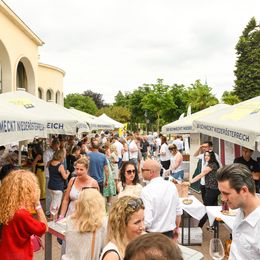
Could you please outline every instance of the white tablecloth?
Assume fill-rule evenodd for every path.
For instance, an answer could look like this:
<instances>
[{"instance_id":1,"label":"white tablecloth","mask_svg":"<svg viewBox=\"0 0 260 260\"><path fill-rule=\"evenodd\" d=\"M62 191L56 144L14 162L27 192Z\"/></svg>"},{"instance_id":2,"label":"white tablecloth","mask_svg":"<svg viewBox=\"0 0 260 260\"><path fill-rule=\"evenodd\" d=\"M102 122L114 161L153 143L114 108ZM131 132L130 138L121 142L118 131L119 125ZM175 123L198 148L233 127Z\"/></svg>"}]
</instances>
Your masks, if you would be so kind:
<instances>
[{"instance_id":1,"label":"white tablecloth","mask_svg":"<svg viewBox=\"0 0 260 260\"><path fill-rule=\"evenodd\" d=\"M182 201L187 198L180 198L181 205L182 209L188 213L189 215L198 220L199 220L206 214L206 210L204 205L194 196L189 194L188 199L192 199L194 201L191 204L187 205L182 202Z\"/></svg>"},{"instance_id":2,"label":"white tablecloth","mask_svg":"<svg viewBox=\"0 0 260 260\"><path fill-rule=\"evenodd\" d=\"M215 218L220 218L228 227L229 228L232 230L234 222L235 216L231 216L225 215L222 213L221 212L222 207L220 206L206 206L206 210L208 215L210 225L213 225ZM237 212L237 210L234 210L234 212Z\"/></svg>"},{"instance_id":3,"label":"white tablecloth","mask_svg":"<svg viewBox=\"0 0 260 260\"><path fill-rule=\"evenodd\" d=\"M187 246L178 245L182 253L183 259L186 260L200 260L204 259L204 257L202 253L196 250L186 247Z\"/></svg>"}]
</instances>

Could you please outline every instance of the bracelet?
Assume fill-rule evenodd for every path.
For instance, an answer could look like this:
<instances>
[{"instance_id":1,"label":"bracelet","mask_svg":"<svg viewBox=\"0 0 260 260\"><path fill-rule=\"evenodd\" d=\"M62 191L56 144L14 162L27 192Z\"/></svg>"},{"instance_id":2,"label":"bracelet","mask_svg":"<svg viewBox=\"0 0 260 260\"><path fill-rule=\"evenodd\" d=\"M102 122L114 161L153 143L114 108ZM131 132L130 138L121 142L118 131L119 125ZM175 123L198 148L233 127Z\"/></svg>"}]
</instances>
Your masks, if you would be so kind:
<instances>
[{"instance_id":1,"label":"bracelet","mask_svg":"<svg viewBox=\"0 0 260 260\"><path fill-rule=\"evenodd\" d=\"M35 210L38 211L39 210L43 208L41 207L43 206L39 205L35 207Z\"/></svg>"}]
</instances>

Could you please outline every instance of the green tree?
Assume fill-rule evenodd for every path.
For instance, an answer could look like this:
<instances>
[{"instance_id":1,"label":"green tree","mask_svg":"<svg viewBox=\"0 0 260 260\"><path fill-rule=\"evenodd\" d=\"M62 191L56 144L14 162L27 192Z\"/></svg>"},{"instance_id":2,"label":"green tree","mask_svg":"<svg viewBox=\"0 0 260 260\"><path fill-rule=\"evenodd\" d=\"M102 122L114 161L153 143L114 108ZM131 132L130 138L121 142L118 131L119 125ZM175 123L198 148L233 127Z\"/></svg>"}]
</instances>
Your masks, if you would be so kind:
<instances>
[{"instance_id":1,"label":"green tree","mask_svg":"<svg viewBox=\"0 0 260 260\"><path fill-rule=\"evenodd\" d=\"M64 106L67 108L73 107L74 108L87 113L92 114L96 114L97 110L96 104L95 103L92 98L91 98L88 96L84 96L80 94L76 93L72 94L69 94L65 97L64 102Z\"/></svg>"},{"instance_id":2,"label":"green tree","mask_svg":"<svg viewBox=\"0 0 260 260\"><path fill-rule=\"evenodd\" d=\"M224 92L221 99L222 99L223 103L227 104L232 105L239 103L240 101L239 97L236 95L235 95L233 91L224 91Z\"/></svg>"},{"instance_id":3,"label":"green tree","mask_svg":"<svg viewBox=\"0 0 260 260\"><path fill-rule=\"evenodd\" d=\"M151 88L151 91L143 97L142 101L142 105L143 109L145 109L153 113L157 116L157 130L159 133L160 126L160 122L163 123L165 122L160 121L162 114L167 113L170 109L171 108L176 108L176 106L173 100L170 90L169 86L163 84L163 79L157 79L157 83L155 84L150 84Z\"/></svg>"},{"instance_id":4,"label":"green tree","mask_svg":"<svg viewBox=\"0 0 260 260\"><path fill-rule=\"evenodd\" d=\"M131 94L127 92L124 95L120 90L115 97L115 101L113 105L128 108L130 107L130 98Z\"/></svg>"},{"instance_id":5,"label":"green tree","mask_svg":"<svg viewBox=\"0 0 260 260\"><path fill-rule=\"evenodd\" d=\"M104 107L100 109L97 113L97 115L102 115L104 113L115 120L122 123L125 123L130 121L131 116L130 112L127 108L119 106L114 106L114 105L112 106Z\"/></svg>"},{"instance_id":6,"label":"green tree","mask_svg":"<svg viewBox=\"0 0 260 260\"><path fill-rule=\"evenodd\" d=\"M90 90L86 90L88 91L84 91L83 96L87 96L91 98L92 98L96 105L99 110L101 108L107 105L105 104L103 99L103 95L99 93L96 93Z\"/></svg>"},{"instance_id":7,"label":"green tree","mask_svg":"<svg viewBox=\"0 0 260 260\"><path fill-rule=\"evenodd\" d=\"M212 89L206 84L203 85L200 81L201 80L196 80L194 84L191 84L191 87L188 87L188 100L187 98L188 104L191 104L191 108L193 113L204 109L210 106L215 105L219 103L217 98L211 93Z\"/></svg>"},{"instance_id":8,"label":"green tree","mask_svg":"<svg viewBox=\"0 0 260 260\"><path fill-rule=\"evenodd\" d=\"M151 90L149 86L147 84L143 84L143 86L142 87L138 87L138 89L134 90L130 97L130 101L129 106L130 104L131 118L131 124L137 124L145 121L145 108L143 108L142 102L144 97L148 94L149 94Z\"/></svg>"},{"instance_id":9,"label":"green tree","mask_svg":"<svg viewBox=\"0 0 260 260\"><path fill-rule=\"evenodd\" d=\"M187 102L188 98L188 92L184 85L173 84L169 89L170 92L172 96L173 101L175 105L176 106L170 107L169 106L169 110L168 110L162 114L162 117L166 123L169 123L178 119L183 112L184 114L187 110L188 104Z\"/></svg>"},{"instance_id":10,"label":"green tree","mask_svg":"<svg viewBox=\"0 0 260 260\"><path fill-rule=\"evenodd\" d=\"M254 97L260 95L260 24L257 23L254 17L249 21L246 27L243 31L236 46L237 61L236 62L236 68L234 72L236 77L234 90L234 94L236 95L243 101Z\"/></svg>"}]
</instances>

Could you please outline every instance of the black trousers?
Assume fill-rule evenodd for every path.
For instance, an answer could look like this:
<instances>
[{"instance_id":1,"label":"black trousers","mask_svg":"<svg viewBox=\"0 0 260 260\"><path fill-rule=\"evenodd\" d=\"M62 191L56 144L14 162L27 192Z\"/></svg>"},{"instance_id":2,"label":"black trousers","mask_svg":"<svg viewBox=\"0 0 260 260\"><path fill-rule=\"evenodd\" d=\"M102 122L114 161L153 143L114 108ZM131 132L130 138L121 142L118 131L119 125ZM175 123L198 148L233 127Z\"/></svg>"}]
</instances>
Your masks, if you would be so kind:
<instances>
[{"instance_id":1,"label":"black trousers","mask_svg":"<svg viewBox=\"0 0 260 260\"><path fill-rule=\"evenodd\" d=\"M99 187L101 195L103 195L103 191L104 183L102 182L98 182Z\"/></svg>"},{"instance_id":2,"label":"black trousers","mask_svg":"<svg viewBox=\"0 0 260 260\"><path fill-rule=\"evenodd\" d=\"M204 205L207 206L217 206L218 204L218 196L220 193L221 192L217 189L214 189L206 188L205 196L205 200ZM206 213L200 221L198 226L202 228L206 222L208 218L208 217Z\"/></svg>"},{"instance_id":3,"label":"black trousers","mask_svg":"<svg viewBox=\"0 0 260 260\"><path fill-rule=\"evenodd\" d=\"M201 185L200 183L200 189L203 203L205 206L205 198L206 190L205 185Z\"/></svg>"}]
</instances>

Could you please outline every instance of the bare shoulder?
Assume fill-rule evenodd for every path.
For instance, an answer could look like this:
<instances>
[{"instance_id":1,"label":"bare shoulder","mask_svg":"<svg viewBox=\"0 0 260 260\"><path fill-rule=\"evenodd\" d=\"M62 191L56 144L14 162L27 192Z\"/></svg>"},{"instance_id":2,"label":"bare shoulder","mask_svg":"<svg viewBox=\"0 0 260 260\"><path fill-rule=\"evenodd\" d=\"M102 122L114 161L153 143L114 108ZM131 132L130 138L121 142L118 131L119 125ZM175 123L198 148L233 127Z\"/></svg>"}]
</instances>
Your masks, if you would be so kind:
<instances>
[{"instance_id":1,"label":"bare shoulder","mask_svg":"<svg viewBox=\"0 0 260 260\"><path fill-rule=\"evenodd\" d=\"M108 252L107 252L105 256L104 255L103 260L119 260L119 258L118 254L114 251L110 251Z\"/></svg>"}]
</instances>

